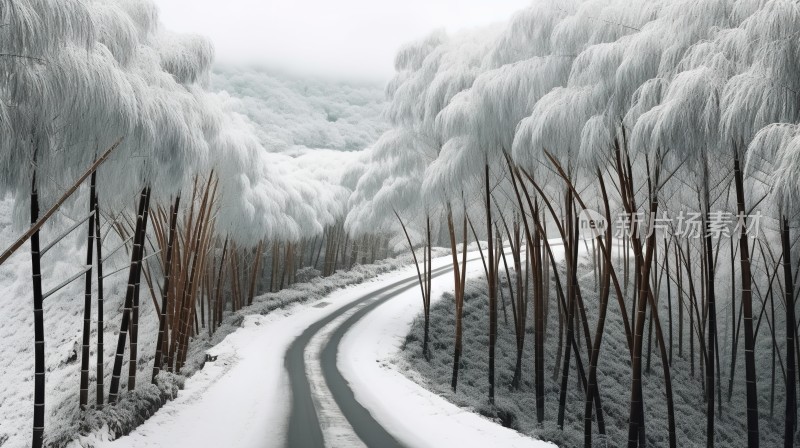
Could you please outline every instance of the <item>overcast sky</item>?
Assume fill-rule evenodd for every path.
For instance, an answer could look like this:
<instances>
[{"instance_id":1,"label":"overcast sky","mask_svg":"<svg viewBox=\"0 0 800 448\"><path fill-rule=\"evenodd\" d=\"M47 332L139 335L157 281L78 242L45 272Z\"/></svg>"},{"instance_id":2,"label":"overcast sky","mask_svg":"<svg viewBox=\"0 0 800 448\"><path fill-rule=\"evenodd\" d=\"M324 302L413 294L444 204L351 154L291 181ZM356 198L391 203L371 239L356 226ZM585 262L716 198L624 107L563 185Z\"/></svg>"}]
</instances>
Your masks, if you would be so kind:
<instances>
[{"instance_id":1,"label":"overcast sky","mask_svg":"<svg viewBox=\"0 0 800 448\"><path fill-rule=\"evenodd\" d=\"M170 30L204 34L215 42L218 62L229 64L256 64L298 72L342 78L385 81L392 75L394 54L403 43L422 37L438 27L451 32L466 28L486 25L508 19L514 12L527 6L530 0L236 0L156 0L160 7L162 20Z\"/></svg>"}]
</instances>

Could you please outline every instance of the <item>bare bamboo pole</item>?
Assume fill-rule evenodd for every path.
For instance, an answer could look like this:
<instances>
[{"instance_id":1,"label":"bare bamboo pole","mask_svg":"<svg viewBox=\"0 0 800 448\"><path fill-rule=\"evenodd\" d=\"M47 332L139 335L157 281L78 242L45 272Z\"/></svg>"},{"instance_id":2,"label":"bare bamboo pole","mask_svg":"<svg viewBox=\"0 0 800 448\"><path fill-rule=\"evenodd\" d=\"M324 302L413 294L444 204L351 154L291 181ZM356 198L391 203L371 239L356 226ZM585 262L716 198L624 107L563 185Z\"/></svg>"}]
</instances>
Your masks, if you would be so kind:
<instances>
[{"instance_id":1,"label":"bare bamboo pole","mask_svg":"<svg viewBox=\"0 0 800 448\"><path fill-rule=\"evenodd\" d=\"M155 383L156 377L160 371L162 366L162 356L164 344L167 338L166 334L169 330L168 325L168 314L173 252L177 225L177 218L180 201L180 194L178 194L170 209L170 215L169 232L164 267L164 281L162 289L162 298L160 314L159 327L151 382Z\"/></svg>"},{"instance_id":2,"label":"bare bamboo pole","mask_svg":"<svg viewBox=\"0 0 800 448\"><path fill-rule=\"evenodd\" d=\"M248 294L248 305L252 304L256 290L256 285L258 280L260 263L262 255L263 245L263 240L259 240L255 253L255 259L253 265L250 284Z\"/></svg>"},{"instance_id":3,"label":"bare bamboo pole","mask_svg":"<svg viewBox=\"0 0 800 448\"><path fill-rule=\"evenodd\" d=\"M127 390L131 391L135 390L136 382L136 376L138 365L138 332L139 310L139 299L141 279L142 267L144 259L145 245L147 234L147 225L149 216L150 190L148 186L148 192L145 201L143 223L140 232L140 257L136 273L131 311L131 321L129 343L130 343Z\"/></svg>"},{"instance_id":4,"label":"bare bamboo pole","mask_svg":"<svg viewBox=\"0 0 800 448\"><path fill-rule=\"evenodd\" d=\"M43 440L45 420L45 348L43 310L43 300L41 274L40 255L39 226L30 235L31 245L30 243L34 324L34 398L32 444L32 448L42 448ZM31 184L30 205L30 221L33 225L39 221L39 204L36 172L34 167ZM36 159L36 153L34 149L34 163Z\"/></svg>"},{"instance_id":5,"label":"bare bamboo pole","mask_svg":"<svg viewBox=\"0 0 800 448\"><path fill-rule=\"evenodd\" d=\"M96 365L96 404L98 408L102 408L104 403L104 298L103 267L102 236L100 230L100 212L98 195L95 188L95 193L92 199L94 205L95 235L97 270L97 342Z\"/></svg>"},{"instance_id":6,"label":"bare bamboo pole","mask_svg":"<svg viewBox=\"0 0 800 448\"><path fill-rule=\"evenodd\" d=\"M88 221L87 232L87 238L86 261L87 270L85 274L84 297L84 307L82 341L80 382L79 397L79 406L82 409L88 405L89 377L90 351L91 313L92 301L92 278L93 252L95 236L95 221L93 215L96 214L94 197L96 192L96 171L91 174L90 180L89 207L90 216Z\"/></svg>"},{"instance_id":7,"label":"bare bamboo pole","mask_svg":"<svg viewBox=\"0 0 800 448\"><path fill-rule=\"evenodd\" d=\"M129 272L128 284L118 339L109 393L109 403L114 403L118 400L120 378L126 341L130 323L135 281L136 281L137 270L141 267L141 263L143 243L143 239L141 230L144 225L144 209L146 205L149 194L149 187L144 187L140 195L136 229L134 240L133 249L131 252L131 264Z\"/></svg>"}]
</instances>

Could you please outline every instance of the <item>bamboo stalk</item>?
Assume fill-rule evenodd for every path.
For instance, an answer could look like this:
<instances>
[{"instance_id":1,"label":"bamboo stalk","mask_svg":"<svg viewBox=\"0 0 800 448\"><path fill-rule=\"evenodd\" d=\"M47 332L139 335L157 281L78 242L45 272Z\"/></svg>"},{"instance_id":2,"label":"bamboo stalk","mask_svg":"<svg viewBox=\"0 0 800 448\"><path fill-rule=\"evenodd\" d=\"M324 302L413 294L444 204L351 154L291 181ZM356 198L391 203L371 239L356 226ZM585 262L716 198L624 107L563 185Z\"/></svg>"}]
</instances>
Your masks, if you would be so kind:
<instances>
[{"instance_id":1,"label":"bamboo stalk","mask_svg":"<svg viewBox=\"0 0 800 448\"><path fill-rule=\"evenodd\" d=\"M96 191L92 198L94 205L95 235L97 270L97 342L96 365L96 404L99 409L103 408L104 400L104 300L103 267L102 238L100 230L100 212L98 195Z\"/></svg>"},{"instance_id":2,"label":"bamboo stalk","mask_svg":"<svg viewBox=\"0 0 800 448\"><path fill-rule=\"evenodd\" d=\"M39 227L34 226L35 230L31 233L30 238L33 308L34 314L34 398L32 444L32 448L42 448L43 440L45 420L45 347L43 313L43 302L40 257ZM30 220L32 224L39 222L39 211L38 192L36 180L36 172L34 168L31 186ZM36 156L34 151L34 162Z\"/></svg>"},{"instance_id":3,"label":"bamboo stalk","mask_svg":"<svg viewBox=\"0 0 800 448\"><path fill-rule=\"evenodd\" d=\"M170 209L170 214L169 233L167 245L166 257L164 265L164 282L162 288L162 298L160 314L158 334L151 381L155 384L156 378L162 367L163 348L167 338L166 333L169 331L168 326L168 320L169 297L172 266L172 260L177 224L177 218L180 201L180 194L178 194Z\"/></svg>"},{"instance_id":4,"label":"bamboo stalk","mask_svg":"<svg viewBox=\"0 0 800 448\"><path fill-rule=\"evenodd\" d=\"M82 409L88 405L90 348L91 314L92 298L92 275L93 253L95 234L95 221L92 216L96 213L94 199L96 191L96 171L91 174L90 186L89 207L89 219L87 235L86 264L88 267L85 273L84 298L84 308L82 338L81 364L79 397L79 406Z\"/></svg>"},{"instance_id":5,"label":"bamboo stalk","mask_svg":"<svg viewBox=\"0 0 800 448\"><path fill-rule=\"evenodd\" d=\"M256 288L257 279L258 281L260 263L262 255L263 244L263 240L259 240L255 254L254 264L252 269L251 278L250 284L248 292L248 305L252 305L255 294Z\"/></svg>"},{"instance_id":6,"label":"bamboo stalk","mask_svg":"<svg viewBox=\"0 0 800 448\"><path fill-rule=\"evenodd\" d=\"M139 209L137 215L137 222L133 249L131 255L131 263L129 274L128 285L124 305L113 369L108 401L115 404L119 395L119 385L126 340L131 318L131 310L133 302L134 288L134 284L136 280L137 269L140 268L142 255L143 243L143 237L141 230L144 225L144 211L149 193L149 187L144 187L140 195L139 204Z\"/></svg>"},{"instance_id":7,"label":"bamboo stalk","mask_svg":"<svg viewBox=\"0 0 800 448\"><path fill-rule=\"evenodd\" d=\"M127 388L129 392L135 390L136 384L136 376L138 365L138 337L139 303L141 278L145 249L145 244L147 237L147 225L149 217L150 190L148 187L148 192L145 200L144 211L143 224L140 231L140 258L136 272L134 287L133 300L131 311L130 344L128 381Z\"/></svg>"}]
</instances>

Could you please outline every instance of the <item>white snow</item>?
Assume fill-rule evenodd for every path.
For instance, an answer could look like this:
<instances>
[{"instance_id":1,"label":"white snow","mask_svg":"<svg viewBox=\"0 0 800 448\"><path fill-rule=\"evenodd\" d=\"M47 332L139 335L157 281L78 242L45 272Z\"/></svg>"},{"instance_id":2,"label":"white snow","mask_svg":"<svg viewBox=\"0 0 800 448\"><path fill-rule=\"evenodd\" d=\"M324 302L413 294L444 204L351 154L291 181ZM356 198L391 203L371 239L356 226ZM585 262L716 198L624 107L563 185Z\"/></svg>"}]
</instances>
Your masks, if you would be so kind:
<instances>
[{"instance_id":1,"label":"white snow","mask_svg":"<svg viewBox=\"0 0 800 448\"><path fill-rule=\"evenodd\" d=\"M371 289L374 282L367 283L335 292L320 301L297 305L262 316L248 316L243 327L230 335L208 353L218 357L216 361L207 363L203 369L186 381L186 388L178 394L178 398L168 403L144 424L131 433L107 444L114 447L168 447L191 446L195 447L228 446L242 447L283 446L290 401L288 380L284 367L284 355L290 344L306 327ZM400 278L409 272L404 270L403 274L393 273L382 276L382 280ZM328 306L318 308L314 306L323 302L331 302Z\"/></svg>"}]
</instances>

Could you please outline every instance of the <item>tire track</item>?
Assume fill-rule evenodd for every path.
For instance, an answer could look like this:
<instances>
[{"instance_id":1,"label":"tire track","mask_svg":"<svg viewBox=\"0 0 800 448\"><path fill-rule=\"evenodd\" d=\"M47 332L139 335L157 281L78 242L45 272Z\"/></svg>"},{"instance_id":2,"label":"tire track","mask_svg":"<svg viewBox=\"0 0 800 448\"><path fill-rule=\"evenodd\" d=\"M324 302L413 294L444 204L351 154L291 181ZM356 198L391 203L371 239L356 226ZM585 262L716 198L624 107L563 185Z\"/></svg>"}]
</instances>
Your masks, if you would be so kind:
<instances>
[{"instance_id":1,"label":"tire track","mask_svg":"<svg viewBox=\"0 0 800 448\"><path fill-rule=\"evenodd\" d=\"M418 286L418 277L414 275L366 294L350 303L335 310L310 326L292 342L283 360L290 380L292 399L287 432L287 446L294 448L324 448L326 444L315 403L318 399L312 391L312 384L307 375L306 353L313 338L333 321L360 306L362 307L349 316L331 332L330 338L323 346L320 356L323 378L329 392L356 434L369 447L399 447L404 446L384 429L356 399L348 383L336 366L339 343L349 328L371 311L399 293ZM451 264L432 270L432 276L436 277L452 271Z\"/></svg>"}]
</instances>

